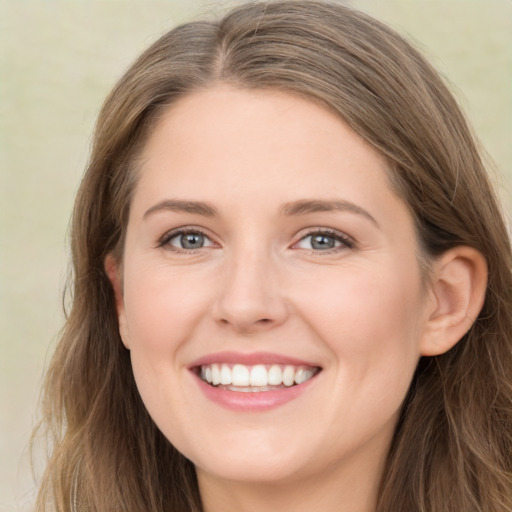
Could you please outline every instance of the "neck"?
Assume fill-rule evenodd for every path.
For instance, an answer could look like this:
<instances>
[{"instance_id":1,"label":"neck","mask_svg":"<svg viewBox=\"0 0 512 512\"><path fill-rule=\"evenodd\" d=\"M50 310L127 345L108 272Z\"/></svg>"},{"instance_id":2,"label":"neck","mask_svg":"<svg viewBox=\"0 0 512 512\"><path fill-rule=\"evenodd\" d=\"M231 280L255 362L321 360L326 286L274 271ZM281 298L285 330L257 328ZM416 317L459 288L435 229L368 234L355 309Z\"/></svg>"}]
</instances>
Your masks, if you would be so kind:
<instances>
[{"instance_id":1,"label":"neck","mask_svg":"<svg viewBox=\"0 0 512 512\"><path fill-rule=\"evenodd\" d=\"M242 482L223 479L198 469L197 474L204 512L267 512L272 509L282 512L309 512L318 510L324 512L374 512L378 486L383 466L382 460L376 464L374 459L372 464L362 464L355 468L353 464L341 465L335 468L329 468L321 474L300 478L290 478L285 481L273 482Z\"/></svg>"}]
</instances>

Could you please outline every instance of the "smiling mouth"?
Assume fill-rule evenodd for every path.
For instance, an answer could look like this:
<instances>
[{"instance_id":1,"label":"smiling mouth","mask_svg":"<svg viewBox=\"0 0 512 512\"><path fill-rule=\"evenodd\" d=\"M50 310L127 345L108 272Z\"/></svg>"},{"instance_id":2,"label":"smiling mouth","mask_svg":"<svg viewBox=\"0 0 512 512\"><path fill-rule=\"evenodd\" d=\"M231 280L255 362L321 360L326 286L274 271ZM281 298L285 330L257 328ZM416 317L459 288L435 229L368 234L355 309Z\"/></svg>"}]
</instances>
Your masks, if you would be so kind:
<instances>
[{"instance_id":1,"label":"smiling mouth","mask_svg":"<svg viewBox=\"0 0 512 512\"><path fill-rule=\"evenodd\" d=\"M299 385L311 379L322 370L318 367L295 365L280 365L276 364L270 365L259 364L249 366L241 364L216 363L198 366L195 370L201 380L213 387L240 392L256 392L271 391L279 389L284 389Z\"/></svg>"}]
</instances>

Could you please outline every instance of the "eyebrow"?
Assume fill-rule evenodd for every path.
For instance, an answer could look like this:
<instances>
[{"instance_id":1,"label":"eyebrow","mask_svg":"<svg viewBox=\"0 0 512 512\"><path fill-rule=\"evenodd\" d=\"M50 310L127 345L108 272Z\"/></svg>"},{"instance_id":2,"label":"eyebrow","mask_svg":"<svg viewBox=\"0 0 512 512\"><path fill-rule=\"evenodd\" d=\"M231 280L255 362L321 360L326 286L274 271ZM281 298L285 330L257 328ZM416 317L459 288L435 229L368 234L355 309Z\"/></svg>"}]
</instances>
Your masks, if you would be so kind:
<instances>
[{"instance_id":1,"label":"eyebrow","mask_svg":"<svg viewBox=\"0 0 512 512\"><path fill-rule=\"evenodd\" d=\"M378 223L372 215L368 211L357 205L351 202L343 200L298 200L284 204L281 209L281 213L286 216L294 216L305 215L313 213L337 211L355 213L363 216L379 227ZM148 209L143 216L144 219L153 214L160 211L170 211L201 215L207 217L213 217L218 215L217 209L209 203L200 201L182 200L168 199L160 202Z\"/></svg>"},{"instance_id":2,"label":"eyebrow","mask_svg":"<svg viewBox=\"0 0 512 512\"><path fill-rule=\"evenodd\" d=\"M287 203L282 207L282 213L287 216L303 215L320 212L326 212L337 211L354 213L365 217L378 227L379 225L375 218L365 209L351 202L343 200L315 200L300 200Z\"/></svg>"},{"instance_id":3,"label":"eyebrow","mask_svg":"<svg viewBox=\"0 0 512 512\"><path fill-rule=\"evenodd\" d=\"M150 208L144 213L143 218L145 219L152 214L161 211L168 211L181 212L200 215L208 217L212 217L217 215L217 211L215 207L209 203L197 201L192 201L168 199L160 202Z\"/></svg>"}]
</instances>

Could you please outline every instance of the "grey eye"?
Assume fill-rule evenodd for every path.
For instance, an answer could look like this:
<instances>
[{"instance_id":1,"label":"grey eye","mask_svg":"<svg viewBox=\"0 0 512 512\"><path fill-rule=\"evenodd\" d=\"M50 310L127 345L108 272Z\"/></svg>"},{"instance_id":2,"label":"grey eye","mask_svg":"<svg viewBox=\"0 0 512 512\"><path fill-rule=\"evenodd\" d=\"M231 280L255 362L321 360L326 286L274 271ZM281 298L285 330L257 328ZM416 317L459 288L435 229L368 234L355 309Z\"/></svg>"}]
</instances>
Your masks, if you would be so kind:
<instances>
[{"instance_id":1,"label":"grey eye","mask_svg":"<svg viewBox=\"0 0 512 512\"><path fill-rule=\"evenodd\" d=\"M174 248L190 250L199 249L206 247L212 246L214 244L208 238L200 232L192 231L184 232L178 233L174 235L168 239L167 244Z\"/></svg>"},{"instance_id":2,"label":"grey eye","mask_svg":"<svg viewBox=\"0 0 512 512\"><path fill-rule=\"evenodd\" d=\"M316 233L314 234L308 235L301 239L297 245L298 248L321 251L335 248L341 246L341 242L336 236L325 233Z\"/></svg>"},{"instance_id":3,"label":"grey eye","mask_svg":"<svg viewBox=\"0 0 512 512\"><path fill-rule=\"evenodd\" d=\"M320 230L309 234L300 239L298 243L295 244L293 248L311 250L319 252L324 252L332 250L340 250L344 248L350 249L354 247L354 242L347 236L340 232L335 232Z\"/></svg>"},{"instance_id":4,"label":"grey eye","mask_svg":"<svg viewBox=\"0 0 512 512\"><path fill-rule=\"evenodd\" d=\"M334 237L323 234L318 234L314 235L311 235L311 241L310 241L312 249L317 250L322 250L331 249L336 246L336 241ZM339 246L339 241L338 244Z\"/></svg>"},{"instance_id":5,"label":"grey eye","mask_svg":"<svg viewBox=\"0 0 512 512\"><path fill-rule=\"evenodd\" d=\"M203 247L204 243L204 236L199 233L186 233L188 234L183 234L179 236L180 242L182 247L186 249L195 249Z\"/></svg>"}]
</instances>

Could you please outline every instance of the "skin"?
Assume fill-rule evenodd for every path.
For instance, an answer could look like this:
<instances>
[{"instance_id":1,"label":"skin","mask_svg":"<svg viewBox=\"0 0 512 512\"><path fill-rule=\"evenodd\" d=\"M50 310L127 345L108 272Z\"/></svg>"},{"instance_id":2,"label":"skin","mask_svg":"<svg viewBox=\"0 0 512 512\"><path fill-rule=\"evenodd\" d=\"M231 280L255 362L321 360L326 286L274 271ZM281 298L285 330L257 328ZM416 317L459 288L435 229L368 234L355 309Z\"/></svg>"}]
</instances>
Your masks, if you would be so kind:
<instances>
[{"instance_id":1,"label":"skin","mask_svg":"<svg viewBox=\"0 0 512 512\"><path fill-rule=\"evenodd\" d=\"M281 92L240 90L223 85L190 94L170 107L153 132L143 153L139 179L133 196L122 265L109 258L105 263L116 292L121 338L130 351L136 382L147 409L166 437L196 465L202 498L206 512L275 510L372 511L381 470L401 407L420 355L447 351L468 329L482 299L485 286L485 263L467 247L450 253L432 265L433 285L427 290L421 276L413 220L405 204L390 186L386 161L336 116L312 102ZM226 350L247 354L262 351L303 359L323 368L305 391L295 399L271 410L240 412L224 408L206 398L188 367L199 357ZM344 201L344 208L325 211L283 212L284 206L302 200ZM206 234L206 246L192 250L180 248L180 235L168 235L183 227ZM333 249L312 249L311 233L325 232L339 238ZM189 210L161 206L170 200L206 202L214 211Z\"/></svg>"}]
</instances>

